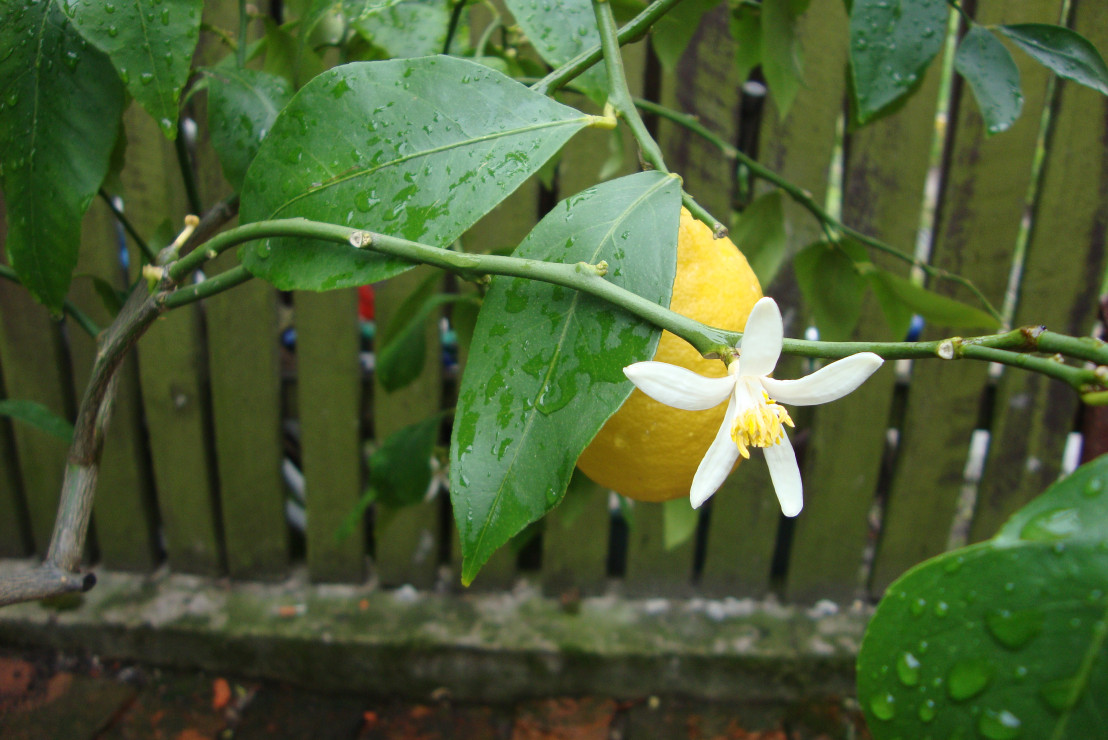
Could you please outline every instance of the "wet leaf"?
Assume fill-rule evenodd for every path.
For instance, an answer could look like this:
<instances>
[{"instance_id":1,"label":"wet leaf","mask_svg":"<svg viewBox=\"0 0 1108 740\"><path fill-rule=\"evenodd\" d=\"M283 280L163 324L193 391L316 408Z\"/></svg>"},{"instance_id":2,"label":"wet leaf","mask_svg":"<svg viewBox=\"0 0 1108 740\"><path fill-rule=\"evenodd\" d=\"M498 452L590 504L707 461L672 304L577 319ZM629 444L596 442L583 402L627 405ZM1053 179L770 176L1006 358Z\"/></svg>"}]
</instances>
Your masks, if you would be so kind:
<instances>
[{"instance_id":1,"label":"wet leaf","mask_svg":"<svg viewBox=\"0 0 1108 740\"><path fill-rule=\"evenodd\" d=\"M1025 52L1060 76L1069 79L1108 95L1108 68L1097 49L1084 37L1072 30L1058 26L1042 24L1017 24L997 27L998 31L1008 37Z\"/></svg>"},{"instance_id":2,"label":"wet leaf","mask_svg":"<svg viewBox=\"0 0 1108 740\"><path fill-rule=\"evenodd\" d=\"M530 280L494 277L480 313L460 390L451 449L451 496L463 553L462 580L468 584L495 550L561 502L578 457L609 416L622 404L632 389L621 368L653 355L660 332L601 300L564 288ZM676 244L680 204L679 180L654 171L612 180L561 202L533 230L515 252L516 256L567 263L608 261L609 269L606 279L661 305L668 305L676 266Z\"/></svg>"},{"instance_id":3,"label":"wet leaf","mask_svg":"<svg viewBox=\"0 0 1108 740\"><path fill-rule=\"evenodd\" d=\"M72 440L73 432L73 426L66 420L58 416L41 404L30 400L0 399L0 416L6 416L29 425L68 443Z\"/></svg>"},{"instance_id":4,"label":"wet leaf","mask_svg":"<svg viewBox=\"0 0 1108 740\"><path fill-rule=\"evenodd\" d=\"M850 12L850 54L853 89L857 119L863 123L872 119L899 99L911 93L927 67L941 49L945 37L948 9L946 0L913 0L909 2L890 2L886 0L854 0Z\"/></svg>"},{"instance_id":5,"label":"wet leaf","mask_svg":"<svg viewBox=\"0 0 1108 740\"><path fill-rule=\"evenodd\" d=\"M933 558L909 571L889 587L868 627L858 659L858 694L875 740L903 737L982 737L991 740L1022 738L1090 738L1103 732L1103 698L1108 688L1108 459L1103 456L1072 473L1012 517L995 539Z\"/></svg>"},{"instance_id":6,"label":"wet leaf","mask_svg":"<svg viewBox=\"0 0 1108 740\"><path fill-rule=\"evenodd\" d=\"M124 91L107 57L84 41L59 9L51 2L27 3L0 3L0 180L7 206L6 250L12 267L34 297L59 314L77 261L82 218L107 173L122 114Z\"/></svg>"},{"instance_id":7,"label":"wet leaf","mask_svg":"<svg viewBox=\"0 0 1108 740\"><path fill-rule=\"evenodd\" d=\"M263 139L271 129L278 113L292 97L291 87L285 78L258 71L223 66L208 71L208 116L211 140L227 180L237 190L241 190L246 171L257 152Z\"/></svg>"},{"instance_id":8,"label":"wet leaf","mask_svg":"<svg viewBox=\"0 0 1108 740\"><path fill-rule=\"evenodd\" d=\"M188 78L193 54L198 42L203 0L64 0L66 10L83 37L109 56L128 92L155 120L164 134L171 139L176 138L179 96Z\"/></svg>"},{"instance_id":9,"label":"wet leaf","mask_svg":"<svg viewBox=\"0 0 1108 740\"><path fill-rule=\"evenodd\" d=\"M591 0L561 0L553 4L547 0L505 0L505 3L541 58L550 65L555 67L568 61L580 53L601 44ZM607 100L607 76L601 61L573 81L574 86L599 105Z\"/></svg>"},{"instance_id":10,"label":"wet leaf","mask_svg":"<svg viewBox=\"0 0 1108 740\"><path fill-rule=\"evenodd\" d=\"M1023 105L1019 70L1007 49L990 31L980 26L973 26L960 42L954 60L954 69L969 82L989 135L1007 130L1019 116Z\"/></svg>"},{"instance_id":11,"label":"wet leaf","mask_svg":"<svg viewBox=\"0 0 1108 740\"><path fill-rule=\"evenodd\" d=\"M384 57L399 58L409 58L442 52L445 43L450 17L448 5L438 0L410 0L406 2L393 3L366 13L354 23L355 28L365 39L382 52Z\"/></svg>"},{"instance_id":12,"label":"wet leaf","mask_svg":"<svg viewBox=\"0 0 1108 740\"><path fill-rule=\"evenodd\" d=\"M327 71L310 81L280 113L248 171L242 193L241 222L301 217L358 227L445 248L521 184L578 131L590 123L591 117L542 96L482 65L453 57L427 57L419 59L353 63ZM351 247L307 240L273 239L249 244L240 252L247 269L283 289L326 290L375 282L407 270L412 264Z\"/></svg>"}]
</instances>

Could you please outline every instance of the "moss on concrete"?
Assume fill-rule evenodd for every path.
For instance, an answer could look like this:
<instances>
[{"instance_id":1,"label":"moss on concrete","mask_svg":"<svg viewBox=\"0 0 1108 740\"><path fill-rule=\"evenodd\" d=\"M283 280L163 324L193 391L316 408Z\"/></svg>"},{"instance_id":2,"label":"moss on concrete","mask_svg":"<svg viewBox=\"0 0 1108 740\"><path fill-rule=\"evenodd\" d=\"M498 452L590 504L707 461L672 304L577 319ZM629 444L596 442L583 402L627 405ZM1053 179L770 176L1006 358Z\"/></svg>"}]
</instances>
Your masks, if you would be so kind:
<instances>
[{"instance_id":1,"label":"moss on concrete","mask_svg":"<svg viewBox=\"0 0 1108 740\"><path fill-rule=\"evenodd\" d=\"M301 575L279 584L232 583L175 574L152 577L100 572L98 584L75 610L58 611L34 603L0 609L0 643L91 651L102 656L284 680L313 687L418 697L444 687L459 699L487 701L512 700L528 696L592 693L621 697L667 694L772 701L852 693L853 663L867 613L841 611L827 615L746 600L631 600L608 596L584 599L576 613L567 613L554 601L526 588L499 594L436 594L355 586L309 585ZM0 560L0 578L23 564Z\"/></svg>"}]
</instances>

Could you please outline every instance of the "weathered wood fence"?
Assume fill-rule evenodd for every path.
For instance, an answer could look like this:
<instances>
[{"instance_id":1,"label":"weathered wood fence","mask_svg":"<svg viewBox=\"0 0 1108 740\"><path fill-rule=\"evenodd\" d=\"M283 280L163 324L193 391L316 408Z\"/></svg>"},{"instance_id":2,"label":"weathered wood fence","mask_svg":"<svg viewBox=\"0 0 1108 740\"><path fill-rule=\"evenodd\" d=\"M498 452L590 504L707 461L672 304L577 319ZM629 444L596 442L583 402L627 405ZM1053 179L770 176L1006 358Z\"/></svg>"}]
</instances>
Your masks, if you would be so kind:
<instances>
[{"instance_id":1,"label":"weathered wood fence","mask_svg":"<svg viewBox=\"0 0 1108 740\"><path fill-rule=\"evenodd\" d=\"M147 572L166 564L171 571L237 579L281 579L302 559L316 581L360 582L374 576L383 586L457 584L458 550L445 492L421 505L393 510L378 506L360 530L342 540L335 534L364 489L366 444L451 404L455 378L437 361L440 333L428 326L429 360L417 382L390 395L365 367L354 291L284 296L257 280L198 306L171 312L145 336L125 370L104 459L89 560L102 569ZM625 594L757 596L772 591L797 602L876 596L907 567L947 548L955 522L967 523L970 542L990 536L1007 516L1059 475L1068 438L1080 422L1077 399L1067 387L1024 372L992 373L983 363L931 361L885 368L856 394L800 418L797 439L806 485L806 511L794 522L783 523L761 460L742 465L702 515L699 537L671 551L664 550L662 507L637 505L631 526L610 511L607 492L595 491L573 518L557 510L523 550L502 549L479 576L474 588L506 588L522 574L553 592L597 592L617 582ZM931 263L969 278L997 305L1004 303L1017 252L1020 258L1013 325L1036 323L1080 335L1094 329L1108 222L1108 106L1103 96L1070 83L1052 82L1043 69L1018 56L1026 99L1024 113L1010 132L987 138L974 102L954 83L945 128L935 126L941 88L938 64L903 110L864 129L841 131L846 95L846 19L840 2L815 2L802 21L806 85L786 119L733 76L733 47L722 8L706 17L676 74L661 74L639 45L626 53L642 93L700 117L704 124L823 201L838 186L844 222L911 252L920 233L928 181L937 186L929 255ZM90 366L94 345L80 331L54 322L18 288L0 282L0 397L35 400L71 419ZM36 430L0 418L0 557L43 555L51 533L65 459L65 444ZM144 113L127 114L126 213L142 233L153 233L168 213L177 225L187 209L173 149ZM671 168L683 174L687 189L715 214L727 213L737 200L735 165L709 143L663 120L656 123ZM82 260L70 297L101 322L109 321L88 275L123 284L117 256L121 232L99 199L85 220ZM531 181L466 235L468 249L506 248L520 241L553 195ZM609 150L609 134L590 130L569 145L561 159L556 198L592 184ZM1063 0L977 0L975 14L983 22L1057 22ZM1071 23L1101 49L1108 49L1108 7L1094 0L1074 0ZM767 290L786 308L789 335L802 335L808 322L788 268ZM303 471L308 523L302 532L288 522L283 464ZM377 323L387 323L423 271L415 271L376 289ZM794 251L820 238L820 226L801 206L787 205L788 241ZM875 303L866 306L857 337L892 340ZM216 177L201 179L206 204L224 195ZM218 171L202 140L197 149L201 173ZM971 458L971 439L984 440L990 440L983 461ZM295 351L282 348L279 332L295 327ZM931 155L937 129L945 147L937 168ZM955 335L954 329L928 325L925 338ZM832 175L835 153L842 155L841 183ZM1035 166L1039 145L1047 152L1040 172ZM935 288L969 301L947 283Z\"/></svg>"}]
</instances>

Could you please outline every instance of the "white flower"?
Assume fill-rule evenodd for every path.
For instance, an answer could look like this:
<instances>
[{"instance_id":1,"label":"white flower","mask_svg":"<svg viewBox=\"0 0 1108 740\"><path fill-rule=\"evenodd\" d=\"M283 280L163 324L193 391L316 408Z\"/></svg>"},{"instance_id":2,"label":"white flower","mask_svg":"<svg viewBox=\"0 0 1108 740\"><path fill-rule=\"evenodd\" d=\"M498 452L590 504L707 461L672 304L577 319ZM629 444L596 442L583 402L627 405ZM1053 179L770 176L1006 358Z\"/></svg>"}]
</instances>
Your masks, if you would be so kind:
<instances>
[{"instance_id":1,"label":"white flower","mask_svg":"<svg viewBox=\"0 0 1108 740\"><path fill-rule=\"evenodd\" d=\"M773 299L766 297L756 303L748 318L737 356L728 366L728 374L720 378L708 378L681 367L653 361L636 363L625 368L624 373L640 390L661 403L684 410L705 410L730 399L722 425L697 469L690 491L691 506L698 508L722 485L740 455L749 459L749 447L758 447L764 450L772 481L784 514L791 517L799 514L803 505L802 483L795 455L783 426L794 426L788 412L776 402L802 406L819 404L838 399L860 386L884 361L870 351L853 355L827 365L816 372L797 380L779 380L769 377L779 358L783 343L783 325L779 308Z\"/></svg>"}]
</instances>

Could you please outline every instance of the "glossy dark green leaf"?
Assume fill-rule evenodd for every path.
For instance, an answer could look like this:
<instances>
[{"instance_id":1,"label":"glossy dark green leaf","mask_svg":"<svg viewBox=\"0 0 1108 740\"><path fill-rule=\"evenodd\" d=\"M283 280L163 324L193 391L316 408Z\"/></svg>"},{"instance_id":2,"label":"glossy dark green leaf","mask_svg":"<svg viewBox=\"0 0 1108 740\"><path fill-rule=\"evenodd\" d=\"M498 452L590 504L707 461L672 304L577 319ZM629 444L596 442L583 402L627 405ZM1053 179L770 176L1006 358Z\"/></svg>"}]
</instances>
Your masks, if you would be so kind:
<instances>
[{"instance_id":1,"label":"glossy dark green leaf","mask_svg":"<svg viewBox=\"0 0 1108 740\"><path fill-rule=\"evenodd\" d=\"M453 57L427 57L418 59L355 63L331 69L311 80L281 112L248 171L242 193L240 218L244 223L277 218L300 217L354 226L444 248L523 183L577 131L589 124L593 118L555 102L482 65ZM304 240L274 239L247 245L240 254L249 271L284 289L325 290L371 283L405 271L411 264L347 246Z\"/></svg>"},{"instance_id":2,"label":"glossy dark green leaf","mask_svg":"<svg viewBox=\"0 0 1108 740\"><path fill-rule=\"evenodd\" d=\"M29 425L53 436L67 443L71 442L73 434L73 426L66 420L56 415L43 405L33 401L27 400L0 399L0 416L6 416Z\"/></svg>"},{"instance_id":3,"label":"glossy dark green leaf","mask_svg":"<svg viewBox=\"0 0 1108 740\"><path fill-rule=\"evenodd\" d=\"M854 260L840 245L821 242L809 246L797 253L793 259L793 267L799 287L810 309L821 339L827 341L844 341L849 339L861 315L862 302L867 286L865 278L859 273Z\"/></svg>"},{"instance_id":4,"label":"glossy dark green leaf","mask_svg":"<svg viewBox=\"0 0 1108 740\"><path fill-rule=\"evenodd\" d=\"M198 42L203 0L58 0L65 3L66 10L84 38L108 55L131 95L155 120L165 135L171 139L176 137L179 96L188 78L193 54Z\"/></svg>"},{"instance_id":5,"label":"glossy dark green leaf","mask_svg":"<svg viewBox=\"0 0 1108 740\"><path fill-rule=\"evenodd\" d=\"M785 229L783 199L781 191L774 191L757 198L741 215L737 223L731 230L731 238L747 258L761 285L769 286L784 260L787 243Z\"/></svg>"},{"instance_id":6,"label":"glossy dark green leaf","mask_svg":"<svg viewBox=\"0 0 1108 740\"><path fill-rule=\"evenodd\" d=\"M854 0L850 13L850 55L856 116L863 123L875 117L885 108L911 92L926 68L942 48L946 30L948 7L945 0Z\"/></svg>"},{"instance_id":7,"label":"glossy dark green leaf","mask_svg":"<svg viewBox=\"0 0 1108 740\"><path fill-rule=\"evenodd\" d=\"M762 70L781 118L786 116L803 82L801 50L796 33L796 23L806 4L791 0L763 0L761 12L761 30Z\"/></svg>"},{"instance_id":8,"label":"glossy dark green leaf","mask_svg":"<svg viewBox=\"0 0 1108 740\"><path fill-rule=\"evenodd\" d=\"M1087 39L1070 29L1058 26L1042 24L1017 24L997 27L998 31L1012 40L1025 52L1060 76L1069 79L1108 95L1108 68L1099 52Z\"/></svg>"},{"instance_id":9,"label":"glossy dark green leaf","mask_svg":"<svg viewBox=\"0 0 1108 740\"><path fill-rule=\"evenodd\" d=\"M671 72L675 70L677 63L697 29L704 14L720 4L720 0L684 0L657 21L651 31L651 47L657 56L664 69Z\"/></svg>"},{"instance_id":10,"label":"glossy dark green leaf","mask_svg":"<svg viewBox=\"0 0 1108 740\"><path fill-rule=\"evenodd\" d=\"M468 584L496 549L561 501L581 451L632 391L621 368L653 355L660 332L603 301L572 290L535 281L494 277L478 320L459 394L451 451L451 496L463 552L462 581ZM612 180L561 202L534 229L516 251L516 256L567 263L608 261L610 281L662 305L668 305L676 266L676 244L680 204L679 180L655 171Z\"/></svg>"},{"instance_id":11,"label":"glossy dark green leaf","mask_svg":"<svg viewBox=\"0 0 1108 740\"><path fill-rule=\"evenodd\" d=\"M435 309L458 300L463 300L464 296L436 293L442 277L440 273L434 272L403 301L392 320L377 334L377 356L376 373L383 387L390 393L408 385L416 380L422 371L426 360L426 324Z\"/></svg>"},{"instance_id":12,"label":"glossy dark green leaf","mask_svg":"<svg viewBox=\"0 0 1108 740\"><path fill-rule=\"evenodd\" d=\"M59 9L49 2L29 3L0 3L0 180L7 207L6 247L11 266L34 297L59 313L77 261L83 216L107 172L122 113L124 91L107 57L84 41Z\"/></svg>"},{"instance_id":13,"label":"glossy dark green leaf","mask_svg":"<svg viewBox=\"0 0 1108 740\"><path fill-rule=\"evenodd\" d=\"M504 0L518 24L542 59L552 66L562 65L581 52L601 44L591 0L560 0L554 3L547 0ZM573 81L574 86L598 104L603 104L607 98L607 77L602 63L598 63Z\"/></svg>"},{"instance_id":14,"label":"glossy dark green leaf","mask_svg":"<svg viewBox=\"0 0 1108 740\"><path fill-rule=\"evenodd\" d=\"M876 270L867 274L873 284L898 300L913 312L920 314L923 318L938 325L960 328L996 329L999 323L987 313L977 308L929 290L895 274L880 270Z\"/></svg>"},{"instance_id":15,"label":"glossy dark green leaf","mask_svg":"<svg viewBox=\"0 0 1108 740\"><path fill-rule=\"evenodd\" d=\"M944 554L912 569L889 587L868 627L858 659L858 693L875 740L898 738L1081 739L1104 735L1103 699L1108 693L1108 492L1108 457L1100 457L1054 485L1014 516L994 540Z\"/></svg>"},{"instance_id":16,"label":"glossy dark green leaf","mask_svg":"<svg viewBox=\"0 0 1108 740\"><path fill-rule=\"evenodd\" d=\"M1020 114L1023 104L1019 70L1007 49L990 31L980 26L973 26L961 40L954 58L954 68L970 85L989 134L999 133L1008 129Z\"/></svg>"},{"instance_id":17,"label":"glossy dark green leaf","mask_svg":"<svg viewBox=\"0 0 1108 740\"><path fill-rule=\"evenodd\" d=\"M369 458L370 484L376 492L376 500L395 507L417 504L426 496L433 474L431 459L439 434L443 414L439 413L394 432L384 442Z\"/></svg>"},{"instance_id":18,"label":"glossy dark green leaf","mask_svg":"<svg viewBox=\"0 0 1108 740\"><path fill-rule=\"evenodd\" d=\"M365 14L353 24L359 34L382 52L383 57L400 58L412 58L441 52L444 46L450 19L450 10L447 3L436 0L409 0L405 2L393 3Z\"/></svg>"},{"instance_id":19,"label":"glossy dark green leaf","mask_svg":"<svg viewBox=\"0 0 1108 740\"><path fill-rule=\"evenodd\" d=\"M292 87L285 78L259 71L222 66L208 71L208 116L212 145L220 161L225 178L237 190L241 190L247 169L256 155L262 140L271 129L278 113L292 97Z\"/></svg>"}]
</instances>

